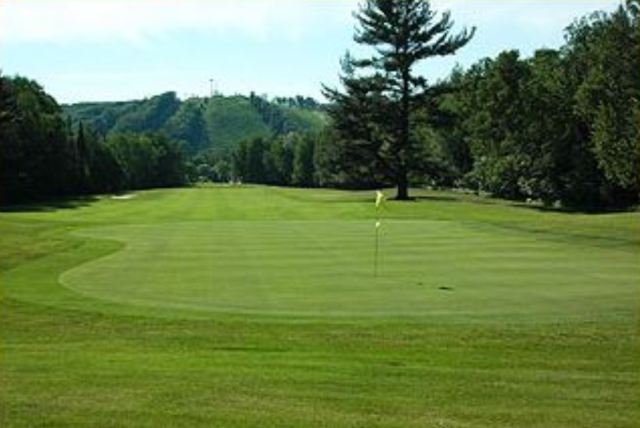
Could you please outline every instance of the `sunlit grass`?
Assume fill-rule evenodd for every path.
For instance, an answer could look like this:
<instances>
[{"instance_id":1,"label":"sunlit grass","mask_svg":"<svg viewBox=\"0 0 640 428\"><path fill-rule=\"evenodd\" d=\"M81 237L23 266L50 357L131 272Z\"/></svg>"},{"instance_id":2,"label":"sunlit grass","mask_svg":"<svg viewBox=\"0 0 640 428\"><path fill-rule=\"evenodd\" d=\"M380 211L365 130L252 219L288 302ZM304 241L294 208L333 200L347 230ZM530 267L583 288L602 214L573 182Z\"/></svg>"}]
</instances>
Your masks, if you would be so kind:
<instances>
[{"instance_id":1,"label":"sunlit grass","mask_svg":"<svg viewBox=\"0 0 640 428\"><path fill-rule=\"evenodd\" d=\"M0 387L0 420L2 426L515 426L634 427L640 415L636 397L640 394L638 326L638 213L595 215L548 212L452 193L418 192L418 202L385 204L379 277L373 275L374 193L262 188L207 187L181 190L143 192L126 201L105 198L60 208L42 205L0 214L0 265L2 277Z\"/></svg>"}]
</instances>

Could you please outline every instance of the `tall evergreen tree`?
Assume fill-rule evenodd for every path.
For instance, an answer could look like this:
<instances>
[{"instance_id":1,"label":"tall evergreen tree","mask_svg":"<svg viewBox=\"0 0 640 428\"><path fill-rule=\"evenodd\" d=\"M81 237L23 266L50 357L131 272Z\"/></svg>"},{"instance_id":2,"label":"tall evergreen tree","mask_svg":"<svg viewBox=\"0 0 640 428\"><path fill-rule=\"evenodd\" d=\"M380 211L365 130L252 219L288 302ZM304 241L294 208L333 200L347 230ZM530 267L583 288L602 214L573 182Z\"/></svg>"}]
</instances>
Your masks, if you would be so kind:
<instances>
[{"instance_id":1,"label":"tall evergreen tree","mask_svg":"<svg viewBox=\"0 0 640 428\"><path fill-rule=\"evenodd\" d=\"M389 101L385 111L390 123L387 132L389 136L385 144L384 163L397 188L397 200L408 200L409 174L416 168L415 159L415 142L412 137L413 126L412 119L413 114L423 103L429 88L426 80L414 72L415 66L423 60L434 57L450 55L468 43L473 36L475 29L463 31L455 35L450 34L453 22L448 11L439 16L432 8L429 0L365 0L356 16L359 25L356 30L355 41L374 48L375 54L372 58L351 62L356 69L372 70L377 83L381 84L380 91ZM335 102L340 102L340 96L334 91L327 94Z\"/></svg>"}]
</instances>

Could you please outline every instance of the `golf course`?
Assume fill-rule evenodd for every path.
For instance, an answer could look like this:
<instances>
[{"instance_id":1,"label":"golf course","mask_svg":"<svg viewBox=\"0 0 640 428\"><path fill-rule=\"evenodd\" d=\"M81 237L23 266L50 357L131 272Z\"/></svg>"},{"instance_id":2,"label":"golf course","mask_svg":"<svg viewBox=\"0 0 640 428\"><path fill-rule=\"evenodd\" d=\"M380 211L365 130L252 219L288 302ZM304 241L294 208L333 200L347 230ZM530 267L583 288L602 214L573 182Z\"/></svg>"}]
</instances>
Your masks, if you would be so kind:
<instances>
[{"instance_id":1,"label":"golf course","mask_svg":"<svg viewBox=\"0 0 640 428\"><path fill-rule=\"evenodd\" d=\"M308 190L276 187L203 185L185 189L141 191L115 197L108 195L13 207L0 211L0 425L4 427L67 426L134 427L182 426L469 427L636 427L640 418L640 340L639 336L640 216L638 212L603 214L568 213L462 193L413 190L414 202L386 201L380 210L378 269L374 272L376 208L372 191Z\"/></svg>"}]
</instances>

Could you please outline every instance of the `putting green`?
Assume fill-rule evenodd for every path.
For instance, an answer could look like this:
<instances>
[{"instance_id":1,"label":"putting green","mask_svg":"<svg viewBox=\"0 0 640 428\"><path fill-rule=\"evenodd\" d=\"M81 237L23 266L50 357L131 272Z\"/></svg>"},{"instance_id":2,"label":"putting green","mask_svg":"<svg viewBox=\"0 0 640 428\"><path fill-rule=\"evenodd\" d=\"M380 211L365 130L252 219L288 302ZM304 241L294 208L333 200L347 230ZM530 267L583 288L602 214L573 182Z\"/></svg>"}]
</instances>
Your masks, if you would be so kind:
<instances>
[{"instance_id":1,"label":"putting green","mask_svg":"<svg viewBox=\"0 0 640 428\"><path fill-rule=\"evenodd\" d=\"M288 315L341 316L443 316L454 319L504 316L536 319L548 317L588 318L598 314L624 310L622 295L634 296L634 254L589 246L581 247L495 227L451 221L391 220L385 222L381 243L379 276L373 274L373 223L368 220L328 221L220 221L117 226L82 229L79 233L82 237L112 239L127 243L123 250L76 267L61 275L60 282L75 292L93 298L123 304L158 308Z\"/></svg>"}]
</instances>

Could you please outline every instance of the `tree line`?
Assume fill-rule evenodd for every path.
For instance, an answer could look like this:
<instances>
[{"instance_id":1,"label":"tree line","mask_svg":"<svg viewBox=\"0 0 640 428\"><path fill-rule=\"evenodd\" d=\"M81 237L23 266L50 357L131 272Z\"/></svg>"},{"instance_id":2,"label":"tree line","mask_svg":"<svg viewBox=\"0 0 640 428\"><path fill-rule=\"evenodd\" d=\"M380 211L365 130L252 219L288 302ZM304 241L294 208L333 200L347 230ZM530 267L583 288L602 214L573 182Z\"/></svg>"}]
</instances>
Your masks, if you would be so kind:
<instances>
[{"instance_id":1,"label":"tree line","mask_svg":"<svg viewBox=\"0 0 640 428\"><path fill-rule=\"evenodd\" d=\"M283 136L278 136L270 139L258 138L246 141L240 144L233 156L233 174L239 179L246 182L283 186L312 187L316 185L314 154L315 143L313 134L303 134L291 133Z\"/></svg>"},{"instance_id":2,"label":"tree line","mask_svg":"<svg viewBox=\"0 0 640 428\"><path fill-rule=\"evenodd\" d=\"M631 1L610 14L597 13L577 21L566 29L566 45L557 50L539 50L530 58L523 60L516 51L503 52L495 58L483 60L466 70L456 70L445 84L452 92L439 98L441 134L450 149L452 164L465 187L486 191L498 196L516 199L539 199L548 204L560 202L564 205L586 208L621 207L637 204L640 191L640 30L638 1Z\"/></svg>"},{"instance_id":3,"label":"tree line","mask_svg":"<svg viewBox=\"0 0 640 428\"><path fill-rule=\"evenodd\" d=\"M139 133L113 134L105 138L81 124L74 126L63 116L60 105L34 81L21 77L0 76L0 183L0 204L12 204L65 196L182 185L185 181L186 164L181 145L161 135Z\"/></svg>"},{"instance_id":4,"label":"tree line","mask_svg":"<svg viewBox=\"0 0 640 428\"><path fill-rule=\"evenodd\" d=\"M279 186L318 187L325 185L322 181L320 174L323 168L319 164L316 148L321 134L291 132L283 135L274 134L270 137L257 137L241 141L232 153L222 153L211 151L203 153L193 158L189 164L189 176L192 181L235 182L272 185Z\"/></svg>"}]
</instances>

